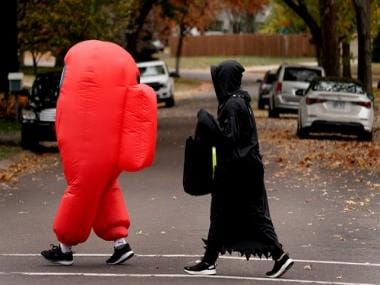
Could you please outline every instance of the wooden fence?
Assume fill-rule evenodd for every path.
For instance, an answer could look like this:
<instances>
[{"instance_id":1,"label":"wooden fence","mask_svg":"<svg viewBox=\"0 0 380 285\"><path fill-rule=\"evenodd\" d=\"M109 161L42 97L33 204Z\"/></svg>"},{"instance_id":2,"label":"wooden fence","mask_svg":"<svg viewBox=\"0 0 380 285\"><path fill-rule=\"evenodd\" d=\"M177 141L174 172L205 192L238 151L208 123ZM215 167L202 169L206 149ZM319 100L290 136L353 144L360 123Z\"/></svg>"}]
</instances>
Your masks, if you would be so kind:
<instances>
[{"instance_id":1,"label":"wooden fence","mask_svg":"<svg viewBox=\"0 0 380 285\"><path fill-rule=\"evenodd\" d=\"M313 44L311 44L311 36L307 34L285 35L244 34L232 34L228 35L211 35L203 36L185 37L184 40L182 52L182 56L257 56L280 57L311 57L315 56L315 48ZM176 50L178 41L178 37L172 37L169 42L171 54L174 57Z\"/></svg>"}]
</instances>

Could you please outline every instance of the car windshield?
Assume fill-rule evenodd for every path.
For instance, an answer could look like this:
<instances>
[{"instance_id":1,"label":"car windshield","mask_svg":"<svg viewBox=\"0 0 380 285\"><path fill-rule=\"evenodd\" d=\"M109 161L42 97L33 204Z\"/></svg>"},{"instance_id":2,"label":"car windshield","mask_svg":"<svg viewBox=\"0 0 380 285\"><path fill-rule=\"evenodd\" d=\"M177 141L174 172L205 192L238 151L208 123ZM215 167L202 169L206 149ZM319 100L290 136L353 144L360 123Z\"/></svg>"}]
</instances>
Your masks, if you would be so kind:
<instances>
[{"instance_id":1,"label":"car windshield","mask_svg":"<svg viewBox=\"0 0 380 285\"><path fill-rule=\"evenodd\" d=\"M61 77L61 73L55 73L53 74L45 74L37 75L36 79L33 84L32 91L32 97L38 97L41 101L41 99L50 100L56 100L58 96L59 90L59 85Z\"/></svg>"},{"instance_id":2,"label":"car windshield","mask_svg":"<svg viewBox=\"0 0 380 285\"><path fill-rule=\"evenodd\" d=\"M354 82L326 81L317 81L312 85L312 90L316 91L333 92L340 92L353 93L364 94L365 92L362 86Z\"/></svg>"},{"instance_id":3,"label":"car windshield","mask_svg":"<svg viewBox=\"0 0 380 285\"><path fill-rule=\"evenodd\" d=\"M163 66L159 65L153 65L155 66L151 66L139 67L139 69L141 77L145 77L161 75L165 75L165 70Z\"/></svg>"},{"instance_id":4,"label":"car windshield","mask_svg":"<svg viewBox=\"0 0 380 285\"><path fill-rule=\"evenodd\" d=\"M300 67L287 67L285 70L284 77L284 81L292 81L309 82L312 80L316 77L322 76L322 74L321 70L317 69L306 68Z\"/></svg>"}]
</instances>

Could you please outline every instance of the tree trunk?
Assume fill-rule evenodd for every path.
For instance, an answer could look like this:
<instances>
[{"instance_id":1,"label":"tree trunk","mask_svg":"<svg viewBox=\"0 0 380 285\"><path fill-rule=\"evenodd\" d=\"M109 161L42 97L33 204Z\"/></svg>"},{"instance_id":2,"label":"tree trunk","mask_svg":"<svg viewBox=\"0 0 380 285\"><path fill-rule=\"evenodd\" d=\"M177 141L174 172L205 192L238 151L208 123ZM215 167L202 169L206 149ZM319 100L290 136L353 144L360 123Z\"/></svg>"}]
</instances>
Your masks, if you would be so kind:
<instances>
[{"instance_id":1,"label":"tree trunk","mask_svg":"<svg viewBox=\"0 0 380 285\"><path fill-rule=\"evenodd\" d=\"M0 53L0 92L4 91L6 92L9 90L8 75L9 72L16 72L19 70L18 55L17 32L17 1L13 0L14 1L0 1L0 32L1 36Z\"/></svg>"},{"instance_id":2,"label":"tree trunk","mask_svg":"<svg viewBox=\"0 0 380 285\"><path fill-rule=\"evenodd\" d=\"M56 58L56 64L54 64L58 67L63 67L65 63L64 64L64 60L65 56L69 49L68 48L64 48L62 49L58 52L59 53L54 54Z\"/></svg>"},{"instance_id":3,"label":"tree trunk","mask_svg":"<svg viewBox=\"0 0 380 285\"><path fill-rule=\"evenodd\" d=\"M292 0L283 0L283 2L299 16L305 23L308 27L313 38L313 44L315 45L317 61L318 61L318 65L322 65L322 40L321 29L319 25L316 21L312 16L305 5L304 1L298 1L297 3Z\"/></svg>"},{"instance_id":4,"label":"tree trunk","mask_svg":"<svg viewBox=\"0 0 380 285\"><path fill-rule=\"evenodd\" d=\"M149 13L157 1L158 0L145 0L147 1L142 1L142 4L140 4L139 15L131 28L133 32L126 34L126 45L125 47L127 50L135 59L139 57L138 46L139 40L139 36L144 24L147 17Z\"/></svg>"},{"instance_id":5,"label":"tree trunk","mask_svg":"<svg viewBox=\"0 0 380 285\"><path fill-rule=\"evenodd\" d=\"M355 8L357 25L358 43L358 67L357 72L358 80L362 82L367 92L372 93L372 81L371 58L371 32L370 25L371 21L370 4L371 0L353 0L354 8Z\"/></svg>"},{"instance_id":6,"label":"tree trunk","mask_svg":"<svg viewBox=\"0 0 380 285\"><path fill-rule=\"evenodd\" d=\"M183 24L180 24L179 27L178 43L176 53L175 72L176 77L180 77L180 60L182 52L183 42L185 34L185 28Z\"/></svg>"},{"instance_id":7,"label":"tree trunk","mask_svg":"<svg viewBox=\"0 0 380 285\"><path fill-rule=\"evenodd\" d=\"M346 39L342 41L342 73L343 77L350 78L352 77L351 72L351 63L350 58L351 60L350 45L350 44Z\"/></svg>"},{"instance_id":8,"label":"tree trunk","mask_svg":"<svg viewBox=\"0 0 380 285\"><path fill-rule=\"evenodd\" d=\"M326 76L339 76L339 43L337 34L336 29L337 20L336 7L333 0L321 0L319 1L321 29L322 43L322 48L321 61L326 73Z\"/></svg>"},{"instance_id":9,"label":"tree trunk","mask_svg":"<svg viewBox=\"0 0 380 285\"><path fill-rule=\"evenodd\" d=\"M37 56L38 58L37 52L31 52L32 56L33 64L33 69L34 75L37 75L38 69L38 63Z\"/></svg>"},{"instance_id":10,"label":"tree trunk","mask_svg":"<svg viewBox=\"0 0 380 285\"><path fill-rule=\"evenodd\" d=\"M245 32L248 33L255 33L255 14L247 12L246 14L245 21Z\"/></svg>"}]
</instances>

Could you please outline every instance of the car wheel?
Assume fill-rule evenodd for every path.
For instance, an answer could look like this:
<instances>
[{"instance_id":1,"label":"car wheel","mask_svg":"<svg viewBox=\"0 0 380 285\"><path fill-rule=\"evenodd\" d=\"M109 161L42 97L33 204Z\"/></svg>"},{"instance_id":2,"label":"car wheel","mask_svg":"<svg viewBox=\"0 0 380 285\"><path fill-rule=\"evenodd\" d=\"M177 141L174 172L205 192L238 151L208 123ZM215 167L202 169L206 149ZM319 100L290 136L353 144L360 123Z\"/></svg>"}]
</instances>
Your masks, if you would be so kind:
<instances>
[{"instance_id":1,"label":"car wheel","mask_svg":"<svg viewBox=\"0 0 380 285\"><path fill-rule=\"evenodd\" d=\"M175 105L175 101L173 97L168 98L165 102L165 106L168 107L173 107Z\"/></svg>"},{"instance_id":2,"label":"car wheel","mask_svg":"<svg viewBox=\"0 0 380 285\"><path fill-rule=\"evenodd\" d=\"M309 128L302 128L302 127L298 119L297 126L297 136L301 139L305 139L309 137Z\"/></svg>"},{"instance_id":3,"label":"car wheel","mask_svg":"<svg viewBox=\"0 0 380 285\"><path fill-rule=\"evenodd\" d=\"M279 117L279 113L277 109L276 111L273 100L270 99L269 101L269 105L268 116L271 118L277 118Z\"/></svg>"},{"instance_id":4,"label":"car wheel","mask_svg":"<svg viewBox=\"0 0 380 285\"><path fill-rule=\"evenodd\" d=\"M24 125L23 123L21 131L21 146L23 149L27 149L31 150L35 148L37 146L38 142L37 134L36 133L36 129L32 126Z\"/></svg>"},{"instance_id":5,"label":"car wheel","mask_svg":"<svg viewBox=\"0 0 380 285\"><path fill-rule=\"evenodd\" d=\"M265 109L265 105L264 100L260 97L262 96L259 96L258 101L258 108L259 110L263 110Z\"/></svg>"},{"instance_id":6,"label":"car wheel","mask_svg":"<svg viewBox=\"0 0 380 285\"><path fill-rule=\"evenodd\" d=\"M358 138L363 141L372 141L373 139L373 132L369 132L365 131L361 133Z\"/></svg>"}]
</instances>

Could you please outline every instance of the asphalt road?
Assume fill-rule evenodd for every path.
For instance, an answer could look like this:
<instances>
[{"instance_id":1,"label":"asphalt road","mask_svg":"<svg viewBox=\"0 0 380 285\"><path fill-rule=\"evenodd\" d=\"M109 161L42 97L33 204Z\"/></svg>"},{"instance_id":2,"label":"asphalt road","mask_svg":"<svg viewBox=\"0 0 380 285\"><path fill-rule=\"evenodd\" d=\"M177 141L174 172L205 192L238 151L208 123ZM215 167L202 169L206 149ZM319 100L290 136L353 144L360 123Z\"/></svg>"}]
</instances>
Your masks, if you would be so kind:
<instances>
[{"instance_id":1,"label":"asphalt road","mask_svg":"<svg viewBox=\"0 0 380 285\"><path fill-rule=\"evenodd\" d=\"M57 153L47 155L48 168L22 176L16 185L0 185L0 284L209 284L335 284L339 285L368 284L380 284L380 197L377 189L371 203L371 209L377 213L369 213L366 207L348 213L342 209L342 200L348 200L351 194L349 189L359 189L363 195L371 193L367 180L379 183L379 174L363 172L359 181L348 172L336 170L314 169L320 180L301 180L295 175L277 176L278 167L273 161L268 164L266 170L266 180L272 217L279 237L285 248L296 261L295 265L282 279L270 280L265 277L265 272L271 269L272 261L253 259L247 261L237 255L226 255L219 259L216 276L208 277L187 276L183 271L183 266L198 259L203 252L202 238L207 235L210 197L191 197L182 191L182 169L185 138L193 133L196 112L201 106L215 113L216 102L210 94L202 94L193 98L179 98L175 108L159 108L159 130L156 159L152 167L137 173L123 173L119 179L132 219L128 240L137 255L121 266L106 266L105 261L112 251L113 243L101 241L93 233L87 242L75 247L74 265L67 267L49 265L38 253L55 240L51 227L57 206L65 187L65 182ZM272 146L263 145L263 152L269 155L272 151ZM254 94L256 86L249 86ZM259 129L266 122L258 122Z\"/></svg>"}]
</instances>

